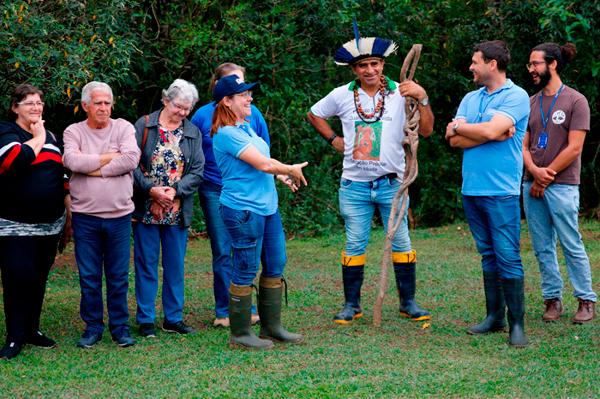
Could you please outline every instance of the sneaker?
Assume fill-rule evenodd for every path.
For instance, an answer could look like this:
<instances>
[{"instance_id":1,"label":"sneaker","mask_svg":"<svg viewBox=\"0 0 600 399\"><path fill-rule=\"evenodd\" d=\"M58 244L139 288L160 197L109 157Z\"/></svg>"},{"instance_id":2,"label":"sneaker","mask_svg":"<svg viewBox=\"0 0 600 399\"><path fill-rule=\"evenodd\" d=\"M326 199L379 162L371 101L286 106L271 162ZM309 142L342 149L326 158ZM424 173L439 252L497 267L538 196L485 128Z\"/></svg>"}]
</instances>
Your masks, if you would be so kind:
<instances>
[{"instance_id":1,"label":"sneaker","mask_svg":"<svg viewBox=\"0 0 600 399\"><path fill-rule=\"evenodd\" d=\"M156 337L156 332L153 323L143 323L139 325L140 331L140 335L144 337L147 337L152 338Z\"/></svg>"},{"instance_id":2,"label":"sneaker","mask_svg":"<svg viewBox=\"0 0 600 399\"><path fill-rule=\"evenodd\" d=\"M118 333L112 334L112 339L116 342L119 347L127 347L132 346L136 344L136 341L131 337L129 329L123 329L122 331Z\"/></svg>"},{"instance_id":3,"label":"sneaker","mask_svg":"<svg viewBox=\"0 0 600 399\"><path fill-rule=\"evenodd\" d=\"M223 328L227 328L230 326L230 322L229 317L218 317L214 320L213 325L214 327Z\"/></svg>"},{"instance_id":4,"label":"sneaker","mask_svg":"<svg viewBox=\"0 0 600 399\"><path fill-rule=\"evenodd\" d=\"M90 348L94 346L96 344L101 341L102 337L102 334L89 331L86 330L82 336L82 337L78 342L76 346L82 348Z\"/></svg>"},{"instance_id":5,"label":"sneaker","mask_svg":"<svg viewBox=\"0 0 600 399\"><path fill-rule=\"evenodd\" d=\"M181 321L171 324L172 323L163 322L163 328L162 326L163 331L170 332L174 332L180 334L188 334L192 335L196 334L196 331L190 327L189 327L182 321Z\"/></svg>"},{"instance_id":6,"label":"sneaker","mask_svg":"<svg viewBox=\"0 0 600 399\"><path fill-rule=\"evenodd\" d=\"M40 331L37 331L30 336L26 336L25 340L25 344L36 346L49 349L57 347L57 343L52 339L46 336Z\"/></svg>"},{"instance_id":7,"label":"sneaker","mask_svg":"<svg viewBox=\"0 0 600 399\"><path fill-rule=\"evenodd\" d=\"M4 359L9 360L15 358L21 351L23 346L24 345L16 342L7 342L4 346L0 351L0 359Z\"/></svg>"},{"instance_id":8,"label":"sneaker","mask_svg":"<svg viewBox=\"0 0 600 399\"><path fill-rule=\"evenodd\" d=\"M251 316L251 325L256 325L260 323L260 318L258 314L256 313L252 313Z\"/></svg>"}]
</instances>

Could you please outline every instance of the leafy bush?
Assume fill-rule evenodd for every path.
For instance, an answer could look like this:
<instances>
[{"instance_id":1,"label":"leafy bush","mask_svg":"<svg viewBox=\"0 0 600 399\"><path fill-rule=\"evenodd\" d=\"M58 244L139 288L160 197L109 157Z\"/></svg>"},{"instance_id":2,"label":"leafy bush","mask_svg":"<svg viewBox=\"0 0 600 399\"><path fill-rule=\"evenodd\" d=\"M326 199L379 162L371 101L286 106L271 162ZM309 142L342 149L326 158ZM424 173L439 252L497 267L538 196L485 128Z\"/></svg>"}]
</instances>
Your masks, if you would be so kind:
<instances>
[{"instance_id":1,"label":"leafy bush","mask_svg":"<svg viewBox=\"0 0 600 399\"><path fill-rule=\"evenodd\" d=\"M0 32L0 84L2 106L6 105L7 94L18 83L27 82L39 85L48 93L49 112L46 116L50 129L60 132L69 124L84 117L81 111L74 113L82 85L93 78L110 83L119 97L113 114L131 121L160 107L160 91L177 78L189 80L198 86L201 97L199 105L209 102L208 83L213 70L222 62L234 62L247 67L247 81L260 81L262 89L256 96L255 103L264 114L270 129L273 156L284 162L309 161L306 173L311 186L294 195L280 187L280 204L285 226L291 234L324 234L342 227L337 202L337 190L342 158L319 137L305 117L309 107L336 87L354 79L350 68L333 65L332 56L339 46L352 37L352 16L357 18L363 36L380 36L395 40L401 48L386 61L385 73L396 80L405 55L414 43L422 43L424 47L416 79L427 90L436 119L433 136L421 140L418 154L420 175L411 189L411 205L420 225L438 225L464 219L460 194L462 150L450 148L444 139L445 126L451 120L462 97L476 87L468 70L473 44L501 38L509 44L513 61L508 72L510 78L533 95L531 78L524 66L534 45L547 41L575 43L580 53L561 75L565 82L586 95L592 108L592 127L584 146L581 193L583 207L598 207L598 167L596 163L599 107L600 38L597 23L600 12L596 2L556 0L541 2L533 0L494 1L490 0L420 2L407 0L318 0L216 1L212 0L94 1L55 0L26 2L9 0L0 6L3 28ZM203 230L201 212L197 206L194 229ZM333 127L341 132L339 123L332 120Z\"/></svg>"}]
</instances>

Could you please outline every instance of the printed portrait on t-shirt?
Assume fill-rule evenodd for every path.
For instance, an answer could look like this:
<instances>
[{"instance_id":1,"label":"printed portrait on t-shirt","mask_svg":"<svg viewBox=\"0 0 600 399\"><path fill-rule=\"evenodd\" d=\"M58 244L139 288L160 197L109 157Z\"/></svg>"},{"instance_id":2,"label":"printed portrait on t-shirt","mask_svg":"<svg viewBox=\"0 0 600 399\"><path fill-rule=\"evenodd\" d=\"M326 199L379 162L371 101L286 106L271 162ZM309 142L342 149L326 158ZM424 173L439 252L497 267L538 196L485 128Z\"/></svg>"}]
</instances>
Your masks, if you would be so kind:
<instances>
[{"instance_id":1,"label":"printed portrait on t-shirt","mask_svg":"<svg viewBox=\"0 0 600 399\"><path fill-rule=\"evenodd\" d=\"M355 121L355 136L353 154L353 159L357 160L380 161L381 149L381 136L382 124L380 121L372 123L366 123L362 121Z\"/></svg>"}]
</instances>

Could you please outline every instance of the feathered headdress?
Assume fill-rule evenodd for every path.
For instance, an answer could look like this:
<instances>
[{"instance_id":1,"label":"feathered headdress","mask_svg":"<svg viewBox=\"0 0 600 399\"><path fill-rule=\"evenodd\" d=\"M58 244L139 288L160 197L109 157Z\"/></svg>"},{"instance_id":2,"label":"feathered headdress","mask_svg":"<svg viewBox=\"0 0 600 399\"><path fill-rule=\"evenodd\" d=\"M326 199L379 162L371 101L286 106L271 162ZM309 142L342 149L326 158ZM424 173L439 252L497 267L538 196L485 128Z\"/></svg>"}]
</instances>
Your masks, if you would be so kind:
<instances>
[{"instance_id":1,"label":"feathered headdress","mask_svg":"<svg viewBox=\"0 0 600 399\"><path fill-rule=\"evenodd\" d=\"M372 37L361 38L359 32L355 19L353 19L353 23L355 39L346 43L338 50L334 56L335 63L339 65L352 65L363 59L370 58L379 58L384 59L395 51L398 47L393 41L380 38Z\"/></svg>"}]
</instances>

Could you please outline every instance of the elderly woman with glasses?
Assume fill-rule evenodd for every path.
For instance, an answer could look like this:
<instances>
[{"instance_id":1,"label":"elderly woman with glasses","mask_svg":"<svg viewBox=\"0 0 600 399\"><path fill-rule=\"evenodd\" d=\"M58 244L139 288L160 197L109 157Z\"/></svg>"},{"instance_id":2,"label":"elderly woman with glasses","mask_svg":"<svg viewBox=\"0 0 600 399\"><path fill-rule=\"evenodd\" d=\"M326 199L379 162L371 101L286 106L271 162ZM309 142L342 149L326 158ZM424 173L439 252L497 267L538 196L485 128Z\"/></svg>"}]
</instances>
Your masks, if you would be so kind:
<instances>
[{"instance_id":1,"label":"elderly woman with glasses","mask_svg":"<svg viewBox=\"0 0 600 399\"><path fill-rule=\"evenodd\" d=\"M187 118L198 99L198 93L194 85L182 79L176 79L167 90L163 90L163 107L148 116L141 117L135 124L137 141L142 153L139 167L134 172L134 199L135 205L133 230L134 240L135 286L137 305L137 321L140 326L140 335L147 337L156 337L154 322L156 315L155 304L158 288L158 270L159 254L162 246L163 285L162 298L164 314L162 330L182 334L195 334L194 330L185 324L182 316L184 297L184 258L187 246L188 229L191 223L193 214L193 195L202 181L204 160L200 132Z\"/></svg>"},{"instance_id":2,"label":"elderly woman with glasses","mask_svg":"<svg viewBox=\"0 0 600 399\"><path fill-rule=\"evenodd\" d=\"M0 122L0 185L4 191L0 198L0 267L2 279L7 337L6 343L0 351L0 359L11 359L18 355L25 344L51 349L58 344L40 332L40 317L48 275L54 261L60 234L64 231L66 239L61 244L60 251L70 239L71 232L70 223L68 182L62 162L63 144L51 133L46 130L42 116L44 105L44 93L35 86L24 84L17 87L11 94L8 112L10 122Z\"/></svg>"},{"instance_id":3,"label":"elderly woman with glasses","mask_svg":"<svg viewBox=\"0 0 600 399\"><path fill-rule=\"evenodd\" d=\"M308 163L286 165L272 158L268 144L254 132L248 120L252 112L252 93L248 91L259 84L246 84L240 76L230 75L220 79L216 85L213 94L216 104L211 131L214 155L222 176L223 187L220 198L221 214L232 240L233 269L229 291L230 347L240 347L246 349L271 349L274 341L297 344L303 342L303 336L285 331L281 322L281 311L283 284L283 271L286 261L284 232L278 206L278 198L273 175L287 175L295 185L307 184L301 169ZM259 292L258 311L261 319L260 338L256 337L251 327L251 287L259 268L259 262L263 266L259 281Z\"/></svg>"}]
</instances>

